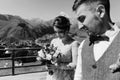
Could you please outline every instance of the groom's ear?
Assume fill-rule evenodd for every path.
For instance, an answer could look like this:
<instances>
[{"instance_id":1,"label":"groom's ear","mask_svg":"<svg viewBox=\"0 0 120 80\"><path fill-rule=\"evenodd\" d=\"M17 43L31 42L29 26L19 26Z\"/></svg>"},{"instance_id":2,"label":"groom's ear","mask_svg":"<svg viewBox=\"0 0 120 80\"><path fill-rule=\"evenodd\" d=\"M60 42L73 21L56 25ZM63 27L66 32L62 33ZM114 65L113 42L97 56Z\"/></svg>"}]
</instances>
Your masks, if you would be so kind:
<instances>
[{"instance_id":1,"label":"groom's ear","mask_svg":"<svg viewBox=\"0 0 120 80\"><path fill-rule=\"evenodd\" d=\"M102 18L104 17L106 12L105 13L105 9L104 5L100 4L96 7L96 11L97 11L99 17Z\"/></svg>"}]
</instances>

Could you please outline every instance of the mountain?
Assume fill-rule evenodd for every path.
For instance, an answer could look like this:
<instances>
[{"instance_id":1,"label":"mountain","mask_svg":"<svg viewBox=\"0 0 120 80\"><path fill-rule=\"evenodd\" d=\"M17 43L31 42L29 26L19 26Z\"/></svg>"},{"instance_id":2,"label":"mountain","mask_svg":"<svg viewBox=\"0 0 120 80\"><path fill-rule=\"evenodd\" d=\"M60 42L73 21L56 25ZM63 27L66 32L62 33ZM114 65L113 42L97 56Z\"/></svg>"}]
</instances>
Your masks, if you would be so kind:
<instances>
[{"instance_id":1,"label":"mountain","mask_svg":"<svg viewBox=\"0 0 120 80\"><path fill-rule=\"evenodd\" d=\"M33 19L34 20L28 20L29 23L33 26L33 30L34 30L37 36L41 37L46 34L53 34L54 33L53 26L52 27L53 20L46 21Z\"/></svg>"},{"instance_id":2,"label":"mountain","mask_svg":"<svg viewBox=\"0 0 120 80\"><path fill-rule=\"evenodd\" d=\"M46 34L51 34L55 31L53 31L53 27L51 25L52 21L37 22L36 24L36 22L31 20L32 21L24 19L23 19L20 17L19 16L7 15L0 14L0 42L4 42L6 41L11 42L11 41L13 42L15 40L34 40L38 38L39 37L41 37Z\"/></svg>"}]
</instances>

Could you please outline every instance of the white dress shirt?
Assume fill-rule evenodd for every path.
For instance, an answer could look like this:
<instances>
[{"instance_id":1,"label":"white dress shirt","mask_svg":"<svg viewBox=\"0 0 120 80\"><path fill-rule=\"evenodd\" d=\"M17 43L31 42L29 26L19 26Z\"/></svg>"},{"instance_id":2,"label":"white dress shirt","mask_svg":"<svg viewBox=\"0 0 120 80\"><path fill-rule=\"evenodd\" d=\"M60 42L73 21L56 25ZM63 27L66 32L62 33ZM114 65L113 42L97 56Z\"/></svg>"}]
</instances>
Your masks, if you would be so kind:
<instances>
[{"instance_id":1,"label":"white dress shirt","mask_svg":"<svg viewBox=\"0 0 120 80\"><path fill-rule=\"evenodd\" d=\"M94 53L94 57L97 62L102 56L107 49L115 38L119 32L120 30L116 24L113 26L114 30L110 30L106 31L105 35L109 37L109 41L100 41L99 43L95 43L93 49ZM78 52L78 57L77 66L75 71L74 80L82 80L82 63L81 54L82 48L84 41L82 41L79 47Z\"/></svg>"}]
</instances>

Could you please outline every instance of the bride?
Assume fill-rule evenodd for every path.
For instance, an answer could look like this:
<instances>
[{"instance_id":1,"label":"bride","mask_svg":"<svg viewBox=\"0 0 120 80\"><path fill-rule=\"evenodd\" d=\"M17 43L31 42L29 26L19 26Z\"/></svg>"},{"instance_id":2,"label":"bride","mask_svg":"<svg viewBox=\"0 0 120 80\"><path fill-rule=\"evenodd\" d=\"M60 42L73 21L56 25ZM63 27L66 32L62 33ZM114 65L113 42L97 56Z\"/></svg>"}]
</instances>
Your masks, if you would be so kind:
<instances>
[{"instance_id":1,"label":"bride","mask_svg":"<svg viewBox=\"0 0 120 80\"><path fill-rule=\"evenodd\" d=\"M53 71L53 73L51 76L48 72L47 77L47 79L45 80L73 80L74 76L74 72L76 65L77 61L78 49L79 43L73 39L73 38L68 35L70 27L70 23L69 19L63 16L60 16L56 17L53 23L54 28L54 32L55 31L57 36L59 37L54 39L51 42L52 46L53 45L59 49L61 53L61 57L59 59L58 57L59 64L58 62L58 67L54 68L55 67L49 67L47 68Z\"/></svg>"}]
</instances>

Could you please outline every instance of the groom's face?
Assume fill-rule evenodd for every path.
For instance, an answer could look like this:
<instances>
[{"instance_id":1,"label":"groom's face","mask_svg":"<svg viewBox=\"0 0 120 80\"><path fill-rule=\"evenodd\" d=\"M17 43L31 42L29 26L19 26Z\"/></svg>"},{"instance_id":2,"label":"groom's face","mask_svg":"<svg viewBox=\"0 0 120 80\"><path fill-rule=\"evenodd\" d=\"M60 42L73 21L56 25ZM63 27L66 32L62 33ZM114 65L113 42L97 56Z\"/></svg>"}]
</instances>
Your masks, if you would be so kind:
<instances>
[{"instance_id":1,"label":"groom's face","mask_svg":"<svg viewBox=\"0 0 120 80\"><path fill-rule=\"evenodd\" d=\"M101 26L101 23L102 25L101 21L100 17L99 17L97 12L95 8L92 6L87 5L85 4L81 4L78 8L76 12L77 13L77 17L78 21L80 24L79 28L84 27L88 33L90 35L96 33L94 34L98 34L99 33L101 29L100 30Z\"/></svg>"}]
</instances>

